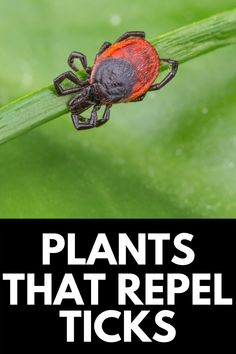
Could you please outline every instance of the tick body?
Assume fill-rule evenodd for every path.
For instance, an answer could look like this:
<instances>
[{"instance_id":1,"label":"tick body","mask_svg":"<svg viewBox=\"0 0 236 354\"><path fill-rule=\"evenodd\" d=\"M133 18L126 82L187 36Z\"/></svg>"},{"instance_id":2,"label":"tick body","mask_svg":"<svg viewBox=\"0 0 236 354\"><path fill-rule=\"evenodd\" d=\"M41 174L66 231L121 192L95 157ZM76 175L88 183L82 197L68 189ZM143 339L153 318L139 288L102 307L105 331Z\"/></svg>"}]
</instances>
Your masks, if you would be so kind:
<instances>
[{"instance_id":1,"label":"tick body","mask_svg":"<svg viewBox=\"0 0 236 354\"><path fill-rule=\"evenodd\" d=\"M158 54L153 46L143 38L130 38L114 44L107 49L96 60L91 74L90 83L98 83L105 87L107 93L112 103L133 101L145 94L155 80L159 72L160 66L160 62ZM107 103L105 99L103 103Z\"/></svg>"},{"instance_id":2,"label":"tick body","mask_svg":"<svg viewBox=\"0 0 236 354\"><path fill-rule=\"evenodd\" d=\"M127 32L120 37L113 45L108 42L104 43L96 56L94 64L92 68L87 65L86 57L81 52L72 52L67 60L69 65L75 72L79 70L74 63L75 59L79 59L88 76L88 80L81 80L71 71L62 74L55 79L54 83L56 90L59 95L65 95L73 93L78 93L75 97L69 101L68 105L71 112L72 118L74 125L77 130L88 129L101 126L109 120L110 114L110 109L113 104L125 102L134 102L141 101L145 96L148 91L158 90L168 83L176 74L178 67L178 62L170 59L160 59L156 50L145 38L145 32ZM160 66L161 62L166 62L171 66L171 70L163 80L158 83L154 83L160 71ZM76 85L68 89L63 89L61 84L66 78ZM81 115L82 112L93 106L90 118L83 118ZM105 104L105 109L102 118L98 119L97 112Z\"/></svg>"}]
</instances>

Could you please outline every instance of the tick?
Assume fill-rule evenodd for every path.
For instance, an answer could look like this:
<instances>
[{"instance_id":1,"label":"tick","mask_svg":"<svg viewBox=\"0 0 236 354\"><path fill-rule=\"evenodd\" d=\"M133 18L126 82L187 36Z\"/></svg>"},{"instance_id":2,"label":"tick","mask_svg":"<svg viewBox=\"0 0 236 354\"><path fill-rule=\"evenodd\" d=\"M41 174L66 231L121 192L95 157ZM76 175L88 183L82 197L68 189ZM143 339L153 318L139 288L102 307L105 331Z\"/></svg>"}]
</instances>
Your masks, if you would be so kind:
<instances>
[{"instance_id":1,"label":"tick","mask_svg":"<svg viewBox=\"0 0 236 354\"><path fill-rule=\"evenodd\" d=\"M93 67L88 67L86 56L80 52L74 51L69 55L68 64L75 73L79 70L73 61L79 59L87 75L87 79L83 80L79 78L72 71L68 71L58 76L54 81L55 89L59 95L66 95L76 93L75 97L68 102L68 106L71 112L72 120L75 127L78 130L90 129L95 127L99 127L107 122L110 117L110 110L113 104L121 103L142 101L148 91L153 91L158 90L165 86L176 74L178 67L178 61L170 59L160 59L156 50L145 38L145 32L137 31L123 33L114 44L106 42L102 45L96 56ZM160 65L161 61L170 65L170 71L163 80L158 83L154 83L160 71ZM84 118L81 113L93 106L90 118ZM62 83L66 79L75 84L70 88L63 88ZM103 104L105 108L102 118L98 118L97 112Z\"/></svg>"}]
</instances>

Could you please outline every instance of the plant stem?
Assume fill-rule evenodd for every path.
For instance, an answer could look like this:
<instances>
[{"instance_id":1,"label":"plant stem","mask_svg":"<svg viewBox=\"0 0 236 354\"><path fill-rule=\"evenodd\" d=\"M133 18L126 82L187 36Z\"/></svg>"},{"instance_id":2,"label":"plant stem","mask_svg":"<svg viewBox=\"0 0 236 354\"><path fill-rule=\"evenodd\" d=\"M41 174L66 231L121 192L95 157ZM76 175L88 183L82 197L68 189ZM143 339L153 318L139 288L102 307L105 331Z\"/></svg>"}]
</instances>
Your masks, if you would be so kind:
<instances>
[{"instance_id":1,"label":"plant stem","mask_svg":"<svg viewBox=\"0 0 236 354\"><path fill-rule=\"evenodd\" d=\"M218 48L232 44L236 44L236 9L230 11L215 15L211 17L184 27L182 27L176 30L152 39L151 43L156 46L161 57L165 56L176 59L181 63L183 63L196 57Z\"/></svg>"},{"instance_id":2,"label":"plant stem","mask_svg":"<svg viewBox=\"0 0 236 354\"><path fill-rule=\"evenodd\" d=\"M158 52L162 58L170 58L175 59L182 63L220 47L236 43L236 9L235 9L203 20L178 29L150 40L153 45L157 47ZM58 97L54 90L53 85L50 85L10 103L4 106L0 110L0 143L5 142L40 125L53 119L59 117L68 112L67 103L70 97ZM166 69L163 65L162 70Z\"/></svg>"}]
</instances>

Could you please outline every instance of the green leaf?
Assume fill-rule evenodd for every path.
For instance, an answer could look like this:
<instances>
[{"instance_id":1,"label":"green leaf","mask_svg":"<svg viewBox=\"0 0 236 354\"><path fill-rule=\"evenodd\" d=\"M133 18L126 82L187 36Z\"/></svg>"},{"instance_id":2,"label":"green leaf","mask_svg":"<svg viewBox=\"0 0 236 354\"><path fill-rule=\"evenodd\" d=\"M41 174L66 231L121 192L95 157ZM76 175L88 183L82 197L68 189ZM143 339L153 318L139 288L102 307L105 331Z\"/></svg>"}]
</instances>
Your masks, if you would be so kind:
<instances>
[{"instance_id":1,"label":"green leaf","mask_svg":"<svg viewBox=\"0 0 236 354\"><path fill-rule=\"evenodd\" d=\"M1 198L0 216L5 217L233 217L236 213L236 160L234 151L236 144L235 132L236 120L235 94L236 90L235 45L211 53L181 66L175 80L159 93L152 93L141 103L115 106L112 110L112 119L105 127L92 131L79 133L74 130L68 115L32 131L28 134L1 146L0 194ZM46 1L14 0L14 7L4 0L0 6L0 30L2 53L0 60L1 102L28 92L49 82L66 68L66 59L71 50L80 50L88 54L90 64L102 41L113 40L127 30L145 30L149 37L158 32L163 32L231 8L233 1L225 1L221 5L206 1L195 4L182 0L171 8L163 3L153 1L129 3L122 0L116 6L105 1L88 3L84 1L51 1L50 5ZM235 9L202 22L190 24L176 31L172 31L153 40L161 56L176 58L182 62L212 50L235 42ZM35 94L27 96L1 109L0 136L2 142L67 112L66 103L68 99L55 96L50 86ZM15 23L15 32L10 31L11 23ZM91 11L85 17L79 14L85 14L88 7Z\"/></svg>"}]
</instances>

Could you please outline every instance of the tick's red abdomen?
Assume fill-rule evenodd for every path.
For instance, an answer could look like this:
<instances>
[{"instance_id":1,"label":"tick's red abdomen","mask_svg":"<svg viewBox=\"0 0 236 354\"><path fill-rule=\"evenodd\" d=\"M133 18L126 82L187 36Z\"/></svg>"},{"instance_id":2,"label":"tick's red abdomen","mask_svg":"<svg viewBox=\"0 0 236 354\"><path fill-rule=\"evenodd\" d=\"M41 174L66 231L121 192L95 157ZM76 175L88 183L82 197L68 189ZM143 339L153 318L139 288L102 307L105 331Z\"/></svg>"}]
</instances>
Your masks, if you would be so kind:
<instances>
[{"instance_id":1,"label":"tick's red abdomen","mask_svg":"<svg viewBox=\"0 0 236 354\"><path fill-rule=\"evenodd\" d=\"M90 82L92 82L95 74L98 68L99 64L105 60L110 59L122 59L127 61L131 65L136 77L136 81L129 96L121 100L120 102L126 102L134 100L142 95L147 92L147 91L155 80L159 72L160 68L160 60L156 50L151 44L142 38L131 38L114 44L107 49L99 56L95 62L91 75Z\"/></svg>"}]
</instances>

